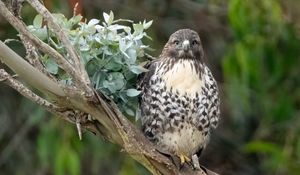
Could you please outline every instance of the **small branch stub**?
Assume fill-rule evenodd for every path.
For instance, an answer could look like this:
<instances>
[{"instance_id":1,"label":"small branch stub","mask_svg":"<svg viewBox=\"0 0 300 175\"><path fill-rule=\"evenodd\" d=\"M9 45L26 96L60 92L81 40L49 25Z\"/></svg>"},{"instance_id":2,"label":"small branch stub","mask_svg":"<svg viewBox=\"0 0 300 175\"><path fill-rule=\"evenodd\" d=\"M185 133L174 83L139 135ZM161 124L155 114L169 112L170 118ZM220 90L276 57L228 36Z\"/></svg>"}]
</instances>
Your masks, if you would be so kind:
<instances>
[{"instance_id":1,"label":"small branch stub","mask_svg":"<svg viewBox=\"0 0 300 175\"><path fill-rule=\"evenodd\" d=\"M76 118L76 126L78 134L80 140L82 140L82 131L81 126L80 119L77 115Z\"/></svg>"}]
</instances>

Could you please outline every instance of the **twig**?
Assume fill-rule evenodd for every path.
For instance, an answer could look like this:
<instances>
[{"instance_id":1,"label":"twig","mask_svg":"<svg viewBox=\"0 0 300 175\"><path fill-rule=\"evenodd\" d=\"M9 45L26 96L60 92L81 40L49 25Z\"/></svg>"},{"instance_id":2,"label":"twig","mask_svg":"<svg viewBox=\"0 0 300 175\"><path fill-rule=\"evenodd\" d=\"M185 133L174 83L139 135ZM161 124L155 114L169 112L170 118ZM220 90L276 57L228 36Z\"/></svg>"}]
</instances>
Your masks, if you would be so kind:
<instances>
[{"instance_id":1,"label":"twig","mask_svg":"<svg viewBox=\"0 0 300 175\"><path fill-rule=\"evenodd\" d=\"M28 41L26 37L24 37L21 33L20 35L20 39L21 39L26 50L26 57L25 57L28 61L31 64L36 68L45 74L47 74L49 77L50 75L45 69L43 65L39 59L37 53L38 55L38 52L36 48L32 45L30 41Z\"/></svg>"},{"instance_id":2,"label":"twig","mask_svg":"<svg viewBox=\"0 0 300 175\"><path fill-rule=\"evenodd\" d=\"M3 43L7 44L11 42L14 42L21 43L20 40L16 39L7 39L3 41L5 42Z\"/></svg>"},{"instance_id":3,"label":"twig","mask_svg":"<svg viewBox=\"0 0 300 175\"><path fill-rule=\"evenodd\" d=\"M76 116L76 120L75 118L76 122L76 126L78 134L80 140L82 140L82 132L81 128L80 117Z\"/></svg>"},{"instance_id":4,"label":"twig","mask_svg":"<svg viewBox=\"0 0 300 175\"><path fill-rule=\"evenodd\" d=\"M40 13L43 16L48 23L48 25L50 25L54 32L62 42L71 59L73 60L75 65L75 69L79 71L80 72L75 72L80 75L81 81L77 85L83 87L86 93L89 93L86 95L92 95L93 93L90 87L90 81L84 66L78 54L75 50L70 41L67 35L63 29L59 25L55 20L55 19L49 11L37 0L27 0L33 8L35 8L39 14Z\"/></svg>"},{"instance_id":5,"label":"twig","mask_svg":"<svg viewBox=\"0 0 300 175\"><path fill-rule=\"evenodd\" d=\"M44 99L34 93L17 80L16 80L9 75L4 69L0 69L0 81L4 81L3 82L17 91L22 95L34 102L42 106L48 111L52 113L54 113L58 115L64 115L63 113L59 112L57 112L61 110L62 109ZM67 116L65 119L69 121L70 121Z\"/></svg>"},{"instance_id":6,"label":"twig","mask_svg":"<svg viewBox=\"0 0 300 175\"><path fill-rule=\"evenodd\" d=\"M77 2L76 2L74 7L73 10L73 16L75 16L79 13L77 12L79 3Z\"/></svg>"},{"instance_id":7,"label":"twig","mask_svg":"<svg viewBox=\"0 0 300 175\"><path fill-rule=\"evenodd\" d=\"M151 55L147 53L145 53L146 58L151 61L155 60L156 58Z\"/></svg>"}]
</instances>

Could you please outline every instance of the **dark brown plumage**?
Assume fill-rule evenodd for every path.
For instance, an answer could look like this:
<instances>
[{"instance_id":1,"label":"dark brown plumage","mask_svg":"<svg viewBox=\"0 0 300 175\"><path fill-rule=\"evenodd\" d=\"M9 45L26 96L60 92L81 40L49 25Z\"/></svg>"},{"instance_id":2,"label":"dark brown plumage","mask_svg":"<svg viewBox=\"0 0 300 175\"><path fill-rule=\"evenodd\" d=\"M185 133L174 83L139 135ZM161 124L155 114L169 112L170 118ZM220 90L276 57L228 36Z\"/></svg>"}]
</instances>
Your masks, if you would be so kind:
<instances>
[{"instance_id":1,"label":"dark brown plumage","mask_svg":"<svg viewBox=\"0 0 300 175\"><path fill-rule=\"evenodd\" d=\"M158 59L151 62L148 66L149 72L145 73L140 82L140 87L142 91L141 104L141 113L142 129L147 138L159 147L159 149L166 153L178 156L182 164L185 162L190 162L192 157L202 150L207 145L211 131L217 127L219 116L219 101L217 85L210 71L203 61L204 55L200 38L195 31L188 29L183 29L177 31L171 35L162 52Z\"/></svg>"}]
</instances>

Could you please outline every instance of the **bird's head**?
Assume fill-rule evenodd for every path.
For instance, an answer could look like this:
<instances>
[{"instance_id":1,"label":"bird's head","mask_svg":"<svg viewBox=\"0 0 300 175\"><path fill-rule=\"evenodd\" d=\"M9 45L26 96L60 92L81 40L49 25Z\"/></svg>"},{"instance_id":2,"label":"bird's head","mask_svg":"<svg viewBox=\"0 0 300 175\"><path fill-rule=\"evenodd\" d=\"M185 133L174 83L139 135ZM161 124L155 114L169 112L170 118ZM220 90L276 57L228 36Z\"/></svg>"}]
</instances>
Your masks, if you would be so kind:
<instances>
[{"instance_id":1,"label":"bird's head","mask_svg":"<svg viewBox=\"0 0 300 175\"><path fill-rule=\"evenodd\" d=\"M200 38L198 34L194 31L190 29L180 29L171 35L167 43L164 48L162 53L166 56L170 58L181 59L197 59L201 61L202 61L203 57L203 50Z\"/></svg>"}]
</instances>

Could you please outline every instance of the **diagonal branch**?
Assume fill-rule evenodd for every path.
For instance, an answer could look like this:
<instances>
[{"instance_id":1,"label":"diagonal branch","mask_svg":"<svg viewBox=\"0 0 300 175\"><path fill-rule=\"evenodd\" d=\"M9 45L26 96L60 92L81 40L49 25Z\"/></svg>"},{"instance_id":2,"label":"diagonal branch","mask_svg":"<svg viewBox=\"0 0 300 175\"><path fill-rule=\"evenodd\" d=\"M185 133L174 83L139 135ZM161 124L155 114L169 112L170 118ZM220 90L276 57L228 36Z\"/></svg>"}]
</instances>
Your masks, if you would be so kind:
<instances>
[{"instance_id":1,"label":"diagonal branch","mask_svg":"<svg viewBox=\"0 0 300 175\"><path fill-rule=\"evenodd\" d=\"M28 41L26 37L25 37L21 34L20 33L20 38L25 48L26 52L26 57L25 57L31 65L32 65L40 71L45 74L49 77L53 79L54 81L54 79L51 74L48 73L45 68L41 61L42 60L39 60L38 50L32 45L30 41Z\"/></svg>"},{"instance_id":2,"label":"diagonal branch","mask_svg":"<svg viewBox=\"0 0 300 175\"><path fill-rule=\"evenodd\" d=\"M45 93L46 91L50 94L54 94L54 95L63 97L65 94L62 88L49 78L31 65L7 46L1 41L0 42L0 60L6 64L8 66L16 73L29 83L29 84Z\"/></svg>"}]
</instances>

